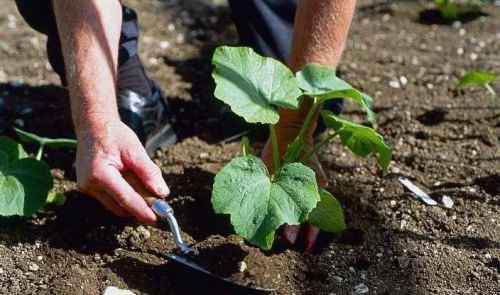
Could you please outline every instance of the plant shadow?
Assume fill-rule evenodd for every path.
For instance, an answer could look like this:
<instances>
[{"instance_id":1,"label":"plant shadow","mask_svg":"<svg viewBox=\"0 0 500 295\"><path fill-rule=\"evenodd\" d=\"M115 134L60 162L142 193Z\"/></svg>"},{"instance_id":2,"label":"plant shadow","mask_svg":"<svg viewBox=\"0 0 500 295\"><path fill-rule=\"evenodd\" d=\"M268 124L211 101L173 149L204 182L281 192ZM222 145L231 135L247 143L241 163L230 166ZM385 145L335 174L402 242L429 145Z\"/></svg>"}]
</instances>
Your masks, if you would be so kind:
<instances>
[{"instance_id":1,"label":"plant shadow","mask_svg":"<svg viewBox=\"0 0 500 295\"><path fill-rule=\"evenodd\" d=\"M420 24L431 25L435 24L444 25L451 25L455 21L459 21L463 23L471 22L480 17L484 16L488 16L488 14L483 12L479 10L471 10L463 12L459 16L456 20L450 20L443 18L439 10L434 8L435 9L427 9L419 12L418 21Z\"/></svg>"}]
</instances>

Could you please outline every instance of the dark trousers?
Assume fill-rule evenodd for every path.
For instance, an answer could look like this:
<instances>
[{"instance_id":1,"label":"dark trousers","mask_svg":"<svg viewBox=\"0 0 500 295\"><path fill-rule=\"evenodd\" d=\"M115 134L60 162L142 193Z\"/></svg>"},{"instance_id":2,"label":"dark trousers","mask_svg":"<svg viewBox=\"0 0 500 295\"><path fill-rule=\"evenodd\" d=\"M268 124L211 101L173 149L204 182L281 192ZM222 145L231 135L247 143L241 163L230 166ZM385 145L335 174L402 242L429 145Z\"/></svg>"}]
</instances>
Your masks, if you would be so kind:
<instances>
[{"instance_id":1,"label":"dark trousers","mask_svg":"<svg viewBox=\"0 0 500 295\"><path fill-rule=\"evenodd\" d=\"M240 39L241 44L252 48L262 55L277 58L286 64L290 51L294 18L298 0L229 0L234 20ZM122 6L123 12L123 21L121 29L120 42L118 58L118 88L125 88L147 96L152 83L147 77L137 54L139 31L137 20L137 15L134 10L126 6ZM17 6L22 16L31 27L48 36L47 49L49 61L53 68L59 75L63 84L66 86L65 71L60 42L54 15L51 4L51 0L16 0ZM342 110L340 101L336 99L336 103L328 108L338 113Z\"/></svg>"}]
</instances>

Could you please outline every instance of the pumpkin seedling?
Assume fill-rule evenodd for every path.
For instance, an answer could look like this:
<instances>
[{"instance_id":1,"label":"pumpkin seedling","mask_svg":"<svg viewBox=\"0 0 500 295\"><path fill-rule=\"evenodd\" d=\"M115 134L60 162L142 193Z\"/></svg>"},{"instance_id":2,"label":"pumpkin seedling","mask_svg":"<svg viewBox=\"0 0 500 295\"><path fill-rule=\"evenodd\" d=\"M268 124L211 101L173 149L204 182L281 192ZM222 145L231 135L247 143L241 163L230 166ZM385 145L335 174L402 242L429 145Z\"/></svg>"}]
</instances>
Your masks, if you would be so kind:
<instances>
[{"instance_id":1,"label":"pumpkin seedling","mask_svg":"<svg viewBox=\"0 0 500 295\"><path fill-rule=\"evenodd\" d=\"M380 167L386 172L391 158L391 149L384 141L382 137L371 128L342 119L328 111L322 111L321 116L325 125L334 132L312 147L305 147L304 137L316 113L326 100L346 98L355 102L366 112L369 122L376 119L372 109L372 99L343 80L337 77L334 68L317 64L308 64L295 75L283 64L276 60L258 55L251 48L222 46L216 49L212 62L214 66L213 77L216 83L215 96L230 106L232 111L250 123L265 124L269 127L275 173L271 174L261 159L248 153L248 139L242 140L242 156L233 159L216 175L213 187L211 200L216 214L230 214L230 220L236 233L251 243L265 249L271 249L274 239L275 231L283 224L298 224L306 221L325 231L337 233L345 228L344 216L340 204L329 192L318 188L314 171L305 165L320 148L338 136L341 142L357 155L364 156L374 153L378 154ZM279 120L278 107L288 109L298 109L303 100L312 100L312 105L296 138L289 146L284 156L280 157L278 151L279 143L276 136L275 125Z\"/></svg>"},{"instance_id":2,"label":"pumpkin seedling","mask_svg":"<svg viewBox=\"0 0 500 295\"><path fill-rule=\"evenodd\" d=\"M459 79L457 86L458 89L463 89L472 87L477 86L481 86L485 88L491 94L493 98L498 98L497 94L493 88L491 87L490 83L498 79L497 75L493 73L476 71L472 71L467 73Z\"/></svg>"},{"instance_id":3,"label":"pumpkin seedling","mask_svg":"<svg viewBox=\"0 0 500 295\"><path fill-rule=\"evenodd\" d=\"M63 147L75 147L76 140L66 139L58 139L44 138L28 132L18 129L14 130L24 142L38 142L40 145L36 158L29 157L21 144L6 136L0 136L0 216L7 216L18 215L27 217L38 211L45 211L48 205L54 205L59 206L63 204L65 200L64 195L54 192L50 192L53 186L54 181L49 168L41 159L44 147L56 148Z\"/></svg>"}]
</instances>

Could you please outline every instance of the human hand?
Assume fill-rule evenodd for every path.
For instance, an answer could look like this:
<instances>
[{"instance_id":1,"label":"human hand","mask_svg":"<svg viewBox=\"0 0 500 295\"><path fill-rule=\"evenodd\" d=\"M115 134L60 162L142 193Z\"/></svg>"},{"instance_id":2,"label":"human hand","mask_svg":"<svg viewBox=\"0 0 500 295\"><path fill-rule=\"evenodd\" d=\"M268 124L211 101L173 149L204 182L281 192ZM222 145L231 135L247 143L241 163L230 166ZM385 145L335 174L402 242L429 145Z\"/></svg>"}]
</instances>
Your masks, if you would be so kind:
<instances>
[{"instance_id":1,"label":"human hand","mask_svg":"<svg viewBox=\"0 0 500 295\"><path fill-rule=\"evenodd\" d=\"M116 215L124 217L132 215L141 221L150 224L156 222L156 216L147 204L142 196L144 193L134 188L138 182L142 183L149 193L158 197L166 197L169 193L169 189L162 177L161 171L148 156L135 133L119 120L112 120L105 122L99 122L98 127L88 128L82 131L77 131L78 144L76 165L78 189L88 195L95 198Z\"/></svg>"},{"instance_id":2,"label":"human hand","mask_svg":"<svg viewBox=\"0 0 500 295\"><path fill-rule=\"evenodd\" d=\"M276 126L276 133L279 146L279 152L280 156L284 155L289 144L291 144L299 132L300 128L293 126ZM314 155L307 164L315 173L319 188L325 188L328 184L326 175L316 155ZM317 227L310 225L306 225L306 235L307 245L305 251L308 252L312 252L314 248L319 231ZM261 158L269 169L271 173L275 172L272 154L272 147L269 139L266 143L262 152ZM294 245L302 225L291 225L285 224L284 229L284 235L287 241ZM310 134L306 134L305 139L305 149L310 148L313 144L313 140L312 131Z\"/></svg>"}]
</instances>

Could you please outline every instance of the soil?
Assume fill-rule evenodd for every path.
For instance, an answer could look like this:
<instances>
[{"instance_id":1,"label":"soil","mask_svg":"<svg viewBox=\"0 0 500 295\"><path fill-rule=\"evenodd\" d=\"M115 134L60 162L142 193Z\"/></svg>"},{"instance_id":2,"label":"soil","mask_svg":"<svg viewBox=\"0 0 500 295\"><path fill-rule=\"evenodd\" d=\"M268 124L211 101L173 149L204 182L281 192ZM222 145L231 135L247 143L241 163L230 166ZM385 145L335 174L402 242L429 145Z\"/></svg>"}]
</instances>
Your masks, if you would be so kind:
<instances>
[{"instance_id":1,"label":"soil","mask_svg":"<svg viewBox=\"0 0 500 295\"><path fill-rule=\"evenodd\" d=\"M500 7L487 3L480 14L470 15L460 23L447 24L440 20L428 2L360 1L340 68L345 79L373 96L379 119L377 129L393 145L394 155L390 174L383 178L373 158L357 158L335 142L323 149L320 158L329 177L329 190L341 201L349 228L342 234L335 236L322 233L315 255L302 254L301 244L289 247L279 237L274 250L265 252L247 244L233 234L227 216L214 215L210 205L210 193L214 175L233 157L239 154L239 144L225 139L248 128L231 117L216 112L220 107L213 103L209 56L217 44L236 44L237 38L225 1L133 1L127 2L138 11L142 30L140 54L147 70L170 97L181 141L172 147L157 152L155 159L172 191L170 200L187 242L197 247L203 255L196 259L216 273L251 285L276 288L274 294L355 294L361 283L369 288L368 294L500 294L500 178L499 109L483 89L455 91L457 78L469 70L499 71L500 65ZM214 281L188 273L157 255L160 251L176 251L170 232L163 227L143 226L134 221L114 217L93 201L76 192L72 168L74 150L48 151L43 158L53 169L57 190L68 196L66 205L32 218L0 218L0 294L100 294L108 285L128 289L137 294L229 294L239 292L218 286ZM45 59L45 38L25 25L12 2L4 2L0 13L0 130L13 136L9 126L16 125L45 136L73 136L67 95ZM428 206L414 198L397 181L398 174L406 176L437 200L447 195L455 202L452 207ZM363 113L349 103L343 116L359 122L364 122ZM262 145L258 132L252 131L255 153ZM247 267L241 272L243 260Z\"/></svg>"}]
</instances>

